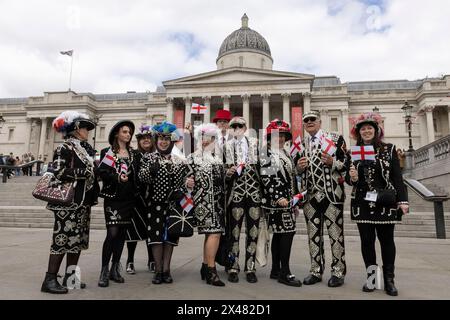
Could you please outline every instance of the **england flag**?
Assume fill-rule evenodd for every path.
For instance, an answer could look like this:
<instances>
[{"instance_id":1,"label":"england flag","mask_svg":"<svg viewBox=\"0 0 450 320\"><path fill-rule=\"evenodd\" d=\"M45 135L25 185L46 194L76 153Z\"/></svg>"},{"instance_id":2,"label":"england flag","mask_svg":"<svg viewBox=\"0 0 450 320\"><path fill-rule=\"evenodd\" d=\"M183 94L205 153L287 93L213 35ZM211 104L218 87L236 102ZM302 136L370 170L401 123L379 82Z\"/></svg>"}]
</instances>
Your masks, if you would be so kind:
<instances>
[{"instance_id":1,"label":"england flag","mask_svg":"<svg viewBox=\"0 0 450 320\"><path fill-rule=\"evenodd\" d=\"M372 145L368 145L366 146L351 146L351 153L352 161L364 160L371 161L375 161L375 154L376 154L373 146Z\"/></svg>"},{"instance_id":2,"label":"england flag","mask_svg":"<svg viewBox=\"0 0 450 320\"><path fill-rule=\"evenodd\" d=\"M186 193L183 198L180 202L180 204L184 211L188 213L192 210L194 206L193 199L190 193Z\"/></svg>"},{"instance_id":3,"label":"england flag","mask_svg":"<svg viewBox=\"0 0 450 320\"><path fill-rule=\"evenodd\" d=\"M111 148L110 148L104 157L101 162L102 163L106 164L108 166L115 168L115 163L114 154Z\"/></svg>"},{"instance_id":4,"label":"england flag","mask_svg":"<svg viewBox=\"0 0 450 320\"><path fill-rule=\"evenodd\" d=\"M207 110L207 108L206 106L195 103L193 103L192 106L191 110L191 114L205 114Z\"/></svg>"},{"instance_id":5,"label":"england flag","mask_svg":"<svg viewBox=\"0 0 450 320\"><path fill-rule=\"evenodd\" d=\"M290 151L290 155L293 159L297 154L300 154L303 150L302 140L300 136L298 136L292 144Z\"/></svg>"},{"instance_id":6,"label":"england flag","mask_svg":"<svg viewBox=\"0 0 450 320\"><path fill-rule=\"evenodd\" d=\"M296 205L300 200L304 199L305 195L306 195L307 191L305 191L296 195L294 195L293 199L291 201L291 205L292 207Z\"/></svg>"},{"instance_id":7,"label":"england flag","mask_svg":"<svg viewBox=\"0 0 450 320\"><path fill-rule=\"evenodd\" d=\"M332 156L336 152L337 148L335 144L331 138L323 136L322 139L321 146L321 150L326 153Z\"/></svg>"}]
</instances>

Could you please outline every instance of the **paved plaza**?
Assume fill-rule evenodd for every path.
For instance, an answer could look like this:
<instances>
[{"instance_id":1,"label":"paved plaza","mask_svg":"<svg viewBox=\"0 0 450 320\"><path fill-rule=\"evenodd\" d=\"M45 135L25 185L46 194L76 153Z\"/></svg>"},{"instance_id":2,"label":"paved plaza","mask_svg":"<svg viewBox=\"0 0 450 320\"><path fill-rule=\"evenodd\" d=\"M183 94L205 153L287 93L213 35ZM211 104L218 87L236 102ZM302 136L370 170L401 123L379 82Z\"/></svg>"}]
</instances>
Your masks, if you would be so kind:
<instances>
[{"instance_id":1,"label":"paved plaza","mask_svg":"<svg viewBox=\"0 0 450 320\"><path fill-rule=\"evenodd\" d=\"M248 284L241 272L239 283L228 283L222 267L218 267L220 276L226 283L225 287L213 287L200 280L201 252L203 237L196 235L190 238L182 238L179 246L175 249L172 261L172 273L175 283L169 284L155 285L151 283L152 274L146 270L146 253L143 243L138 244L135 263L137 274L129 275L124 272L125 284L118 284L111 282L109 288L98 288L97 283L100 270L102 244L106 232L102 230L91 230L90 249L82 253L80 264L83 281L87 283L87 288L83 290L72 290L66 295L52 295L39 292L47 266L51 234L51 230L39 229L0 228L0 299L65 299L69 300L92 299L148 300L161 299L176 300L183 299L226 300L230 299L247 300L261 299L265 300L348 299L450 299L450 292L448 288L450 281L450 240L407 238L397 238L396 283L400 293L398 297L389 297L381 289L369 294L361 291L365 276L358 237L346 237L348 271L344 286L340 288L328 288L326 284L329 277L330 253L328 239L326 239L325 251L327 264L324 281L313 286L289 287L269 278L270 266L256 268L259 281L255 284ZM302 279L308 274L309 260L307 249L307 240L305 236L295 236L291 258L291 271L298 277ZM125 247L121 262L124 266L127 252Z\"/></svg>"}]
</instances>

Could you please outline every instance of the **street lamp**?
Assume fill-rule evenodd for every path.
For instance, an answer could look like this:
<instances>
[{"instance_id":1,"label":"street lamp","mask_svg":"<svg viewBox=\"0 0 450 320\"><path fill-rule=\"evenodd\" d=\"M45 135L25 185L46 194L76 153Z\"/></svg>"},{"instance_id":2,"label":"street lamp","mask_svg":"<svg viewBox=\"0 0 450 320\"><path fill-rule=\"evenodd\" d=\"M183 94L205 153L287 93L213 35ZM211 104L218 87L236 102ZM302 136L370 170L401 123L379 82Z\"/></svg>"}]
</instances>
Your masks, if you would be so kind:
<instances>
[{"instance_id":1,"label":"street lamp","mask_svg":"<svg viewBox=\"0 0 450 320\"><path fill-rule=\"evenodd\" d=\"M408 133L409 139L409 148L408 150L409 152L414 151L412 144L411 128L412 120L412 112L413 106L412 106L407 102L409 101L405 101L405 103L401 109L402 109L405 115L405 122L407 126Z\"/></svg>"},{"instance_id":2,"label":"street lamp","mask_svg":"<svg viewBox=\"0 0 450 320\"><path fill-rule=\"evenodd\" d=\"M4 123L6 122L5 119L4 119L2 114L0 114L0 133Z\"/></svg>"},{"instance_id":3,"label":"street lamp","mask_svg":"<svg viewBox=\"0 0 450 320\"><path fill-rule=\"evenodd\" d=\"M93 148L95 151L96 141L96 134L97 126L99 121L102 116L95 115L93 118L94 124L95 124L94 131L93 144Z\"/></svg>"}]
</instances>

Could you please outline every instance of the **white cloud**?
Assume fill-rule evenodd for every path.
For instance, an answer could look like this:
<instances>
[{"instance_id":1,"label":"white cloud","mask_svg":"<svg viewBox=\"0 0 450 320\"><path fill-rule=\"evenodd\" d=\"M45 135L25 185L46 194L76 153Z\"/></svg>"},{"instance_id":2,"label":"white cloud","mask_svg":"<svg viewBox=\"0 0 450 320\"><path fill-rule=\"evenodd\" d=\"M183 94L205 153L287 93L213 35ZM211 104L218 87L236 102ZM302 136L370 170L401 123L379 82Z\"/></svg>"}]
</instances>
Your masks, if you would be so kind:
<instances>
[{"instance_id":1,"label":"white cloud","mask_svg":"<svg viewBox=\"0 0 450 320\"><path fill-rule=\"evenodd\" d=\"M382 10L370 6L374 1L338 0L235 1L220 2L203 0L147 1L143 0L129 1L49 1L0 0L0 97L11 97L41 95L43 91L67 90L70 58L59 54L60 50L75 49L72 86L75 91L101 93L154 90L162 81L216 69L215 62L221 42L229 34L240 27L240 18L245 11L249 17L249 26L265 37L270 45L274 62L274 69L323 75L336 75L343 81L379 80L407 78L411 80L450 72L450 42L448 38L450 3L445 0L432 0L425 2L418 0L384 0Z\"/></svg>"}]
</instances>

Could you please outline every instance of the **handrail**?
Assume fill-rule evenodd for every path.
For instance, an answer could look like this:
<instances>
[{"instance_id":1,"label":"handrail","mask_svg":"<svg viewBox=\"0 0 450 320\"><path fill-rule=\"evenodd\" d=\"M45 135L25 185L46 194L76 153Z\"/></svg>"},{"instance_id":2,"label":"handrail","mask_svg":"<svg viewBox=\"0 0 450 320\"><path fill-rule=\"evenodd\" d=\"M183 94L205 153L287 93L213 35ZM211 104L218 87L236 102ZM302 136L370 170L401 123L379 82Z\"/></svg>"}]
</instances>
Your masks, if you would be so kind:
<instances>
[{"instance_id":1,"label":"handrail","mask_svg":"<svg viewBox=\"0 0 450 320\"><path fill-rule=\"evenodd\" d=\"M419 197L426 201L434 202L434 211L436 231L436 237L439 239L446 239L446 234L444 213L443 202L450 199L449 195L445 193L439 194L435 193L430 190L420 182L414 179L404 178L405 185L412 189Z\"/></svg>"},{"instance_id":2,"label":"handrail","mask_svg":"<svg viewBox=\"0 0 450 320\"><path fill-rule=\"evenodd\" d=\"M36 165L36 175L38 176L40 172L41 164L45 162L41 160L34 160L24 164L16 166L12 165L0 165L0 172L3 172L3 180L2 178L3 183L6 183L8 179L7 176L7 170L22 169L22 168L31 167L31 169L35 163Z\"/></svg>"}]
</instances>

